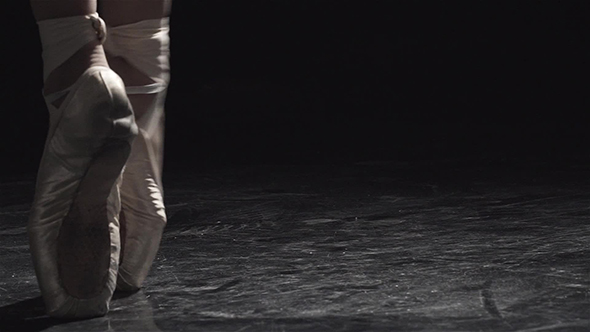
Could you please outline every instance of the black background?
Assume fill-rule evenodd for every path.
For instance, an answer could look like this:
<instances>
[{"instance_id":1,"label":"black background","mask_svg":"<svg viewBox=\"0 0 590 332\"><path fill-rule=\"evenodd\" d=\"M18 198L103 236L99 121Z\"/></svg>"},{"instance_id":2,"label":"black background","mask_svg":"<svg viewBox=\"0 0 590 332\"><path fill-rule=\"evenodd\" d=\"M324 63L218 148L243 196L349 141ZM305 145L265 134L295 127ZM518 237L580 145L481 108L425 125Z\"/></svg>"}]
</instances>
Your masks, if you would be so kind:
<instances>
[{"instance_id":1,"label":"black background","mask_svg":"<svg viewBox=\"0 0 590 332\"><path fill-rule=\"evenodd\" d=\"M335 163L365 160L433 160L465 158L474 162L509 163L514 160L535 159L559 163L581 162L588 155L587 132L588 93L586 52L588 1L447 1L239 0L175 0L171 21L172 78L167 103L166 170L172 171L209 165L295 163ZM5 5L1 24L2 62L0 147L3 169L34 174L41 154L49 120L41 95L42 81L41 49L36 25L27 1L10 0Z\"/></svg>"}]
</instances>

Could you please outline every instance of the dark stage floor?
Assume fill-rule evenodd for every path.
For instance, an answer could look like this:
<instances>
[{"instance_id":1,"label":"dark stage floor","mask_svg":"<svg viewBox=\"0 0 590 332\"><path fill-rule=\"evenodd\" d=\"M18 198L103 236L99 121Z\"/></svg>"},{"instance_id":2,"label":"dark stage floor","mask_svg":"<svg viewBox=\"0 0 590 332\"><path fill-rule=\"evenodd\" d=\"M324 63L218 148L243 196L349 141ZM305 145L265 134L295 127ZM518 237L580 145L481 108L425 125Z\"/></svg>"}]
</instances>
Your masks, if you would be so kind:
<instances>
[{"instance_id":1,"label":"dark stage floor","mask_svg":"<svg viewBox=\"0 0 590 332\"><path fill-rule=\"evenodd\" d=\"M0 217L0 331L397 331L590 331L590 168L581 166L559 167L530 163L517 166L465 166L460 163L395 163L377 162L335 166L253 166L167 174L165 179L169 220L161 249L143 290L135 295L114 299L109 317L75 322L60 322L44 316L26 242L25 225L33 191L32 178L15 178L2 181Z\"/></svg>"}]
</instances>

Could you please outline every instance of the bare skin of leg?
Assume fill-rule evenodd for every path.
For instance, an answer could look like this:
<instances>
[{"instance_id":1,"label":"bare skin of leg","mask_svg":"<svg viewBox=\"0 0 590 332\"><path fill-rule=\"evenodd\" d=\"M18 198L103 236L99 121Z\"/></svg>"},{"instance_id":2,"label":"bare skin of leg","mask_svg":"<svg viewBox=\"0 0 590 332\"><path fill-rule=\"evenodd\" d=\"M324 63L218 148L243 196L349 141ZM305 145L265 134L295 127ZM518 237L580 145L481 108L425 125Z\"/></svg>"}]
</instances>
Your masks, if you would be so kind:
<instances>
[{"instance_id":1,"label":"bare skin of leg","mask_svg":"<svg viewBox=\"0 0 590 332\"><path fill-rule=\"evenodd\" d=\"M134 23L145 20L162 18L170 16L172 0L101 0L99 3L99 11L101 16L107 23L107 25L112 27ZM111 67L123 80L126 86L140 86L149 84L155 82L153 80L126 62L123 58L110 56L107 52L107 58ZM128 95L137 119L140 119L147 110L154 100L155 95Z\"/></svg>"},{"instance_id":2,"label":"bare skin of leg","mask_svg":"<svg viewBox=\"0 0 590 332\"><path fill-rule=\"evenodd\" d=\"M92 66L103 66L108 67L108 63L102 46L98 40L89 43L51 73L45 82L44 87L44 94L50 94L62 90L74 84L79 77L83 74L85 70ZM39 21L58 18L91 14L97 12L97 4L96 0L30 0L31 6L36 20ZM58 104L64 100L57 100Z\"/></svg>"}]
</instances>

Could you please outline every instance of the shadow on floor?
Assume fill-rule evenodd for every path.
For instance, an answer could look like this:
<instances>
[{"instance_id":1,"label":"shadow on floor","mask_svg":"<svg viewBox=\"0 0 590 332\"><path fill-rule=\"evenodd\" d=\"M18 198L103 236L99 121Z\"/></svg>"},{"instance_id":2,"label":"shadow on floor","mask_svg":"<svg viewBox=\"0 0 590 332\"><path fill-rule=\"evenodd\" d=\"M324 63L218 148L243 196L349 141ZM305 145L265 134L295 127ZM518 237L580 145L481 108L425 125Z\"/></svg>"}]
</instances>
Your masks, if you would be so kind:
<instances>
[{"instance_id":1,"label":"shadow on floor","mask_svg":"<svg viewBox=\"0 0 590 332\"><path fill-rule=\"evenodd\" d=\"M23 331L38 332L46 330L59 325L68 325L70 328L83 323L87 328L89 319L77 320L58 319L50 317L46 314L43 300L41 296L20 301L0 307L0 331L5 332L19 332ZM140 316L130 322L124 319L119 319L117 313L111 312L108 317L96 318L92 319L97 330L113 330L113 328L118 331L132 331L139 326L144 329L146 324L138 324L138 321L143 322ZM133 307L135 316L139 316L136 308L138 304L142 304L140 300L145 299L145 295L141 291L137 293L121 293L117 292L113 295L112 302L111 311L117 311L117 307ZM146 325L153 325L153 319L149 319L150 324ZM150 331L160 331L157 329L149 328ZM145 310L145 306L138 305Z\"/></svg>"},{"instance_id":2,"label":"shadow on floor","mask_svg":"<svg viewBox=\"0 0 590 332\"><path fill-rule=\"evenodd\" d=\"M63 321L53 318L47 316L45 312L45 307L41 297L35 297L0 307L0 325L3 332L32 331L42 331L56 325L63 323Z\"/></svg>"}]
</instances>

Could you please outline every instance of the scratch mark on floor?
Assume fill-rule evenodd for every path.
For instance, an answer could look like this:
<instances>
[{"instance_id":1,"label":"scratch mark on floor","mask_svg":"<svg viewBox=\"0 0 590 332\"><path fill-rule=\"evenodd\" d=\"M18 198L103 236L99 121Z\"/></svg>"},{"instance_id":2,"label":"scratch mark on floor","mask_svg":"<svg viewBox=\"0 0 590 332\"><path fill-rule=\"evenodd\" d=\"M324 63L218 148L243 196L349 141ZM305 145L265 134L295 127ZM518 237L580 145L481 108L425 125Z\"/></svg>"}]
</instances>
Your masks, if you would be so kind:
<instances>
[{"instance_id":1,"label":"scratch mark on floor","mask_svg":"<svg viewBox=\"0 0 590 332\"><path fill-rule=\"evenodd\" d=\"M492 281L486 281L483 286L483 289L480 290L480 299L482 303L484 308L492 317L496 318L503 319L502 315L497 307L494 299L493 294L490 288L491 288Z\"/></svg>"}]
</instances>

